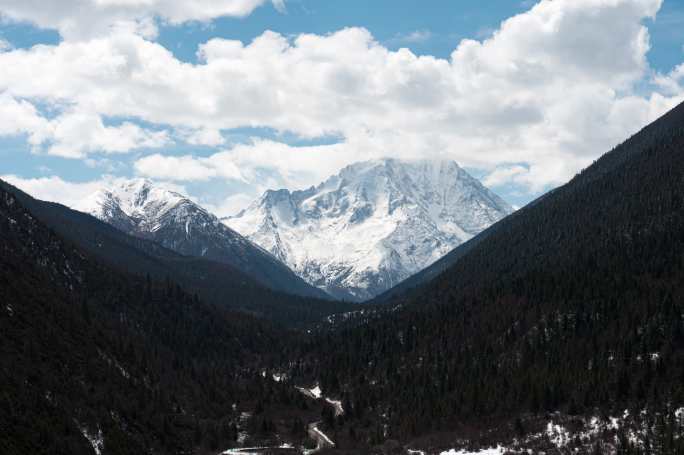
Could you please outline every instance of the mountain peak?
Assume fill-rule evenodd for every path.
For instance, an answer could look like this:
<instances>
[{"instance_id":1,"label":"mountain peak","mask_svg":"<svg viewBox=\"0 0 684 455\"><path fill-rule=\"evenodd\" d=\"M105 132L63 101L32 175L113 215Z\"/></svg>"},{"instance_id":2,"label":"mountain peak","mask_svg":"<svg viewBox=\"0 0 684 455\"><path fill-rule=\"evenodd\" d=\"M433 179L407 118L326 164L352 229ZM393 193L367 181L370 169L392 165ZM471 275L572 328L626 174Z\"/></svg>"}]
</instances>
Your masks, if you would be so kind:
<instances>
[{"instance_id":1,"label":"mountain peak","mask_svg":"<svg viewBox=\"0 0 684 455\"><path fill-rule=\"evenodd\" d=\"M363 300L373 297L434 262L456 246L469 239L513 210L508 204L459 167L456 162L447 160L403 160L384 158L351 164L317 186L298 191L280 190L268 192L236 216L227 218L224 222L285 262L309 282L341 298Z\"/></svg>"},{"instance_id":2,"label":"mountain peak","mask_svg":"<svg viewBox=\"0 0 684 455\"><path fill-rule=\"evenodd\" d=\"M75 209L91 214L98 218L106 220L124 216L140 219L158 217L169 210L181 203L192 203L188 198L163 186L157 185L146 179L119 180L112 184L99 189L83 200Z\"/></svg>"},{"instance_id":3,"label":"mountain peak","mask_svg":"<svg viewBox=\"0 0 684 455\"><path fill-rule=\"evenodd\" d=\"M343 176L360 176L366 174L380 174L388 176L398 176L397 172L411 168L425 172L446 172L457 173L462 170L456 162L452 160L440 159L415 159L407 160L392 158L379 158L350 164L341 170L338 175Z\"/></svg>"},{"instance_id":4,"label":"mountain peak","mask_svg":"<svg viewBox=\"0 0 684 455\"><path fill-rule=\"evenodd\" d=\"M201 257L228 264L240 270L268 287L289 293L310 296L325 297L324 293L308 285L271 254L225 225L215 216L185 196L173 190L145 179L118 180L107 187L101 188L83 201L76 209L88 213L130 235L151 240L184 255Z\"/></svg>"}]
</instances>

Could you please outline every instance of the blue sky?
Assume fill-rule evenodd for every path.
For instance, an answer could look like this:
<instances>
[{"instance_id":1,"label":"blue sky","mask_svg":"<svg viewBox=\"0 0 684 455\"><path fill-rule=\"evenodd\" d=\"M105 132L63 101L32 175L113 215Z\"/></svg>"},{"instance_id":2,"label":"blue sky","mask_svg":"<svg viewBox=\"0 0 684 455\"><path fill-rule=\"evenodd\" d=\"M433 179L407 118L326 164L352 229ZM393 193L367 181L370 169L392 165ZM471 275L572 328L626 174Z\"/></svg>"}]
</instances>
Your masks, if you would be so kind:
<instances>
[{"instance_id":1,"label":"blue sky","mask_svg":"<svg viewBox=\"0 0 684 455\"><path fill-rule=\"evenodd\" d=\"M338 2L315 0L288 1L286 14L282 14L273 8L257 9L248 19L224 18L218 19L209 27L201 24L179 27L167 27L162 30L159 40L179 58L194 62L197 45L215 36L234 38L247 42L269 29L287 35L306 33L325 34L350 26L364 27L371 31L374 37L391 49L407 47L417 54L432 55L447 59L460 40L465 38L482 39L490 36L503 20L527 10L533 2L502 0L489 0L486 4L477 0L432 0L428 2L418 2L410 0L376 0L372 2L357 0ZM653 49L648 55L654 68L666 72L681 62L684 54L684 2L676 0L665 1L656 20L647 22L652 38Z\"/></svg>"},{"instance_id":2,"label":"blue sky","mask_svg":"<svg viewBox=\"0 0 684 455\"><path fill-rule=\"evenodd\" d=\"M271 186L305 187L353 160L386 156L455 159L514 205L522 205L565 180L603 152L682 99L681 87L684 70L676 71L684 59L684 1L620 0L614 5L604 0L563 0L534 10L535 1L361 1L287 0L282 9L258 0L240 0L248 13L192 11L177 6L175 0L160 1L157 9L124 8L69 10L70 0L21 5L15 0L0 0L0 39L5 41L0 63L21 68L0 81L0 101L8 106L0 133L0 173L39 195L68 203L109 178L143 176L175 185L223 215L235 210ZM266 51L246 50L235 61L245 72L234 74L219 62L231 48L225 40L240 40L245 47L268 31ZM110 60L78 73L80 64L101 57L102 48L138 65L129 72L99 72ZM520 81L520 67L539 64L543 80ZM635 43L641 45L640 26L648 28L650 50L634 51ZM296 41L301 34L315 35L321 42L306 49ZM329 68L338 86L320 85L320 75ZM596 45L582 48L586 32L597 33ZM474 40L482 45L468 53L462 40ZM197 52L212 39L217 43L213 52ZM366 94L358 87L371 81L378 86ZM249 103L263 92L264 96L252 113ZM481 44L499 30L499 43ZM40 4L52 8L55 13L37 14ZM502 30L502 21L520 15L518 20ZM560 24L555 32L544 28L555 21ZM453 62L450 57L456 48L464 50ZM317 51L323 49L327 63L321 64ZM292 79L277 73L293 69ZM591 63L591 52L604 57ZM83 91L70 85L83 80ZM139 25L153 23L152 33ZM574 104L562 95L573 92ZM197 133L208 139L187 139ZM356 51L347 55L345 43ZM577 117L593 117L582 124ZM340 33L349 28L363 32ZM186 81L199 85L190 90Z\"/></svg>"},{"instance_id":3,"label":"blue sky","mask_svg":"<svg viewBox=\"0 0 684 455\"><path fill-rule=\"evenodd\" d=\"M262 8L255 11L248 19L234 18L220 18L208 27L201 24L190 26L163 28L159 41L181 58L188 61L194 61L197 45L216 36L239 39L243 41L250 41L268 29L287 35L303 33L327 34L345 27L358 26L370 30L375 38L390 48L409 47L416 53L447 58L461 39L488 35L501 21L525 9L525 7L510 1L493 0L483 7L482 2L438 0L429 2L401 1L365 1L328 2L317 0L287 2L287 10L284 15L273 8Z\"/></svg>"}]
</instances>

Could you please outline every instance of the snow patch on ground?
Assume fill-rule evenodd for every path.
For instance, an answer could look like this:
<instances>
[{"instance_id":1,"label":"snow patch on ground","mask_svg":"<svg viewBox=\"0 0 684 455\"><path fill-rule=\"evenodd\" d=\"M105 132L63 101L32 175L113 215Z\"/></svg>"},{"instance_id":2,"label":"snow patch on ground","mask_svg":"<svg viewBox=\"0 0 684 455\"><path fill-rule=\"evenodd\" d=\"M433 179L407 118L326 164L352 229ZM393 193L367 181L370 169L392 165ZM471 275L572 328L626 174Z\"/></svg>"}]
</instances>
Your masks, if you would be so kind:
<instances>
[{"instance_id":1,"label":"snow patch on ground","mask_svg":"<svg viewBox=\"0 0 684 455\"><path fill-rule=\"evenodd\" d=\"M104 438L102 432L100 428L98 428L97 433L93 433L89 432L87 428L83 426L80 428L81 432L85 438L89 441L96 455L101 455L104 445Z\"/></svg>"},{"instance_id":2,"label":"snow patch on ground","mask_svg":"<svg viewBox=\"0 0 684 455\"><path fill-rule=\"evenodd\" d=\"M319 398L322 396L322 392L320 387L321 386L317 385L315 387L309 390L309 391L312 395L318 399Z\"/></svg>"},{"instance_id":3,"label":"snow patch on ground","mask_svg":"<svg viewBox=\"0 0 684 455\"><path fill-rule=\"evenodd\" d=\"M265 447L267 446L259 447L235 448L224 450L226 451L221 452L221 455L244 455L248 454L255 455L270 453L270 451L279 449L282 450L294 450L294 446L288 443L284 443L279 446L275 447Z\"/></svg>"},{"instance_id":4,"label":"snow patch on ground","mask_svg":"<svg viewBox=\"0 0 684 455\"><path fill-rule=\"evenodd\" d=\"M296 387L297 390L313 399L320 399L322 396L322 391L319 385L316 385L316 386L310 389L305 388L301 387Z\"/></svg>"},{"instance_id":5,"label":"snow patch on ground","mask_svg":"<svg viewBox=\"0 0 684 455\"><path fill-rule=\"evenodd\" d=\"M546 434L551 442L558 448L565 447L570 441L570 433L563 426L555 424L552 422L548 422L546 430Z\"/></svg>"},{"instance_id":6,"label":"snow patch on ground","mask_svg":"<svg viewBox=\"0 0 684 455\"><path fill-rule=\"evenodd\" d=\"M610 416L609 419L608 429L617 430L619 430L622 425L624 425L624 420L628 418L629 416L629 412L626 408L624 412L622 418L618 417L614 417Z\"/></svg>"},{"instance_id":7,"label":"snow patch on ground","mask_svg":"<svg viewBox=\"0 0 684 455\"><path fill-rule=\"evenodd\" d=\"M334 414L336 417L344 415L344 409L342 405L342 402L338 400L333 400L329 398L326 397L325 400L328 403L334 408Z\"/></svg>"},{"instance_id":8,"label":"snow patch on ground","mask_svg":"<svg viewBox=\"0 0 684 455\"><path fill-rule=\"evenodd\" d=\"M506 449L500 446L494 448L484 449L477 451L472 451L462 450L456 451L456 449L452 449L448 451L444 451L439 454L442 455L502 455L506 453Z\"/></svg>"},{"instance_id":9,"label":"snow patch on ground","mask_svg":"<svg viewBox=\"0 0 684 455\"><path fill-rule=\"evenodd\" d=\"M257 455L264 454L268 451L275 449L290 448L288 447L250 447L248 448L239 448L229 449L221 453L221 455L243 455L248 454Z\"/></svg>"}]
</instances>

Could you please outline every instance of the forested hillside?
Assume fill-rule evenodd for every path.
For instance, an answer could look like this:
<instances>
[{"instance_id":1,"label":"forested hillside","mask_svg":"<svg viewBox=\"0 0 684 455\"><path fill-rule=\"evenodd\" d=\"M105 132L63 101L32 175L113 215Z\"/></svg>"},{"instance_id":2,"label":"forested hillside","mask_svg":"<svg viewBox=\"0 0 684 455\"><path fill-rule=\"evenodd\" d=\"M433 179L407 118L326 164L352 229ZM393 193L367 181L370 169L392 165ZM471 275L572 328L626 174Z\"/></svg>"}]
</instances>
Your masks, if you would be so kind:
<instances>
[{"instance_id":1,"label":"forested hillside","mask_svg":"<svg viewBox=\"0 0 684 455\"><path fill-rule=\"evenodd\" d=\"M273 423L266 408L275 407L298 410L299 393L260 374L263 368L282 360L271 347L288 343L286 333L250 316L208 305L170 281L160 282L122 274L95 261L84 251L59 238L25 209L14 195L0 188L0 409L0 451L3 455L66 454L214 453L236 444L238 429L252 428L262 438L274 437L275 431L289 434Z\"/></svg>"},{"instance_id":2,"label":"forested hillside","mask_svg":"<svg viewBox=\"0 0 684 455\"><path fill-rule=\"evenodd\" d=\"M423 288L392 301L393 308L366 323L311 341L304 361L295 367L295 375L319 377L325 391L344 396L358 417L347 426L372 429L357 436L367 442L462 428L509 428L512 435L526 434L521 418L555 412L568 416L633 416L653 432L630 438L616 430L619 448L654 453L682 453L682 407L684 403L684 128L684 104L610 152L564 186L494 226L487 236L462 254L453 265Z\"/></svg>"}]
</instances>

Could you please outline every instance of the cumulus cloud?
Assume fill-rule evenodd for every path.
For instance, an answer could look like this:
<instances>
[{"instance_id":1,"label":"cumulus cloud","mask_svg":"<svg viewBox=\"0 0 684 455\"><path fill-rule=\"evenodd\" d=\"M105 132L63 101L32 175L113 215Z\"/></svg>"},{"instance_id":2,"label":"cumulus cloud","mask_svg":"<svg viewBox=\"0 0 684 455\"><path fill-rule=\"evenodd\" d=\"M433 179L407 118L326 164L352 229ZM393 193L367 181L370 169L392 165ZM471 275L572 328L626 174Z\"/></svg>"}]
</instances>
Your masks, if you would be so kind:
<instances>
[{"instance_id":1,"label":"cumulus cloud","mask_svg":"<svg viewBox=\"0 0 684 455\"><path fill-rule=\"evenodd\" d=\"M166 131L149 131L129 122L125 122L117 126L105 126L100 117L86 114L74 113L61 116L50 122L51 132L49 138L52 142L47 150L48 154L69 158L81 158L92 152L117 153L126 153L139 148L158 148L168 144L170 140Z\"/></svg>"},{"instance_id":2,"label":"cumulus cloud","mask_svg":"<svg viewBox=\"0 0 684 455\"><path fill-rule=\"evenodd\" d=\"M138 175L151 178L182 182L205 181L216 178L241 182L264 189L264 182L270 186L294 188L308 187L331 175L345 165L365 158L362 153L356 153L346 144L297 147L269 140L253 139L250 143L237 145L228 150L219 152L206 157L182 156L168 156L157 154L147 156L136 161L134 167ZM264 175L268 175L271 181L263 182Z\"/></svg>"},{"instance_id":3,"label":"cumulus cloud","mask_svg":"<svg viewBox=\"0 0 684 455\"><path fill-rule=\"evenodd\" d=\"M113 153L126 153L139 148L159 148L171 142L167 131L148 131L130 122L125 122L115 126L106 126L99 115L76 112L68 112L51 119L44 117L33 104L25 100L18 100L6 93L0 93L0 135L9 136L26 134L29 143L37 152L44 151L48 154L68 158L83 158L92 152Z\"/></svg>"},{"instance_id":4,"label":"cumulus cloud","mask_svg":"<svg viewBox=\"0 0 684 455\"><path fill-rule=\"evenodd\" d=\"M215 129L203 128L192 130L184 131L181 127L179 133L180 138L188 144L213 147L222 145L226 142L220 130Z\"/></svg>"},{"instance_id":5,"label":"cumulus cloud","mask_svg":"<svg viewBox=\"0 0 684 455\"><path fill-rule=\"evenodd\" d=\"M318 183L336 172L347 164L365 159L378 154L364 152L363 148L344 143L315 146L292 146L274 141L254 138L250 143L236 145L229 149L215 153L206 157L186 156L167 156L160 154L153 154L137 160L134 165L136 173L141 176L157 179L182 182L195 182L216 179L230 180L244 183L261 191L272 187L297 189L311 186Z\"/></svg>"},{"instance_id":6,"label":"cumulus cloud","mask_svg":"<svg viewBox=\"0 0 684 455\"><path fill-rule=\"evenodd\" d=\"M334 136L342 138L338 145L303 148L259 140L205 157L152 155L135 164L138 174L182 180L199 180L217 178L253 180L264 169L275 169L279 181L304 183L353 160L386 156L402 158L430 157L453 158L461 164L490 171L490 183L503 184L507 179L534 190L562 182L621 140L683 99L678 74L664 76L660 92L645 96L634 91L651 73L646 57L650 38L642 20L655 16L662 0L542 0L528 11L504 21L488 40L462 40L448 59L416 55L406 49L391 52L363 28L348 28L326 35L304 34L291 38L267 31L250 43L217 38L200 45L197 64L182 63L160 44L121 28L85 41L65 40L59 44L0 53L0 90L22 103L38 101L108 118L132 118L174 129L176 135L193 144L222 145L221 131L242 127L265 127L307 138ZM151 9L171 22L192 18L172 0L118 0L106 7ZM126 145L156 143L144 134L128 132L136 138ZM94 146L81 145L81 154L104 148L95 141ZM186 172L172 173L180 163L188 167ZM195 14L212 9L201 2ZM36 123L36 141L44 134ZM526 171L510 172L522 163ZM167 5L166 13L157 12L161 4ZM225 6L232 2L211 3Z\"/></svg>"},{"instance_id":7,"label":"cumulus cloud","mask_svg":"<svg viewBox=\"0 0 684 455\"><path fill-rule=\"evenodd\" d=\"M518 177L526 175L529 171L528 167L517 165L511 166L504 166L497 168L486 176L483 180L483 182L486 186L495 187L508 183Z\"/></svg>"},{"instance_id":8,"label":"cumulus cloud","mask_svg":"<svg viewBox=\"0 0 684 455\"><path fill-rule=\"evenodd\" d=\"M20 2L13 0L0 0L0 12L8 19L30 22L40 27L58 30L63 37L69 39L83 39L105 34L113 30L128 30L149 37L155 36L157 32L156 22L157 18L172 24L178 24L190 21L205 21L224 16L245 17L267 0L76 0L24 0ZM274 6L281 11L285 9L284 0L273 0Z\"/></svg>"},{"instance_id":9,"label":"cumulus cloud","mask_svg":"<svg viewBox=\"0 0 684 455\"><path fill-rule=\"evenodd\" d=\"M654 83L660 87L665 93L672 94L676 94L684 92L683 83L684 85L684 63L674 68L672 71L665 75L661 74L657 74L654 78Z\"/></svg>"},{"instance_id":10,"label":"cumulus cloud","mask_svg":"<svg viewBox=\"0 0 684 455\"><path fill-rule=\"evenodd\" d=\"M165 156L158 154L154 154L136 161L134 166L137 173L143 176L161 179L180 181L205 181L214 178L220 177L226 179L243 180L242 174L236 165L230 162L221 162L220 157L217 155L207 158L197 158L189 155L183 156Z\"/></svg>"},{"instance_id":11,"label":"cumulus cloud","mask_svg":"<svg viewBox=\"0 0 684 455\"><path fill-rule=\"evenodd\" d=\"M23 134L28 135L28 142L33 145L38 145L44 142L49 134L50 129L48 120L41 116L33 104L23 100L17 100L5 93L0 93L0 136L11 136Z\"/></svg>"}]
</instances>

